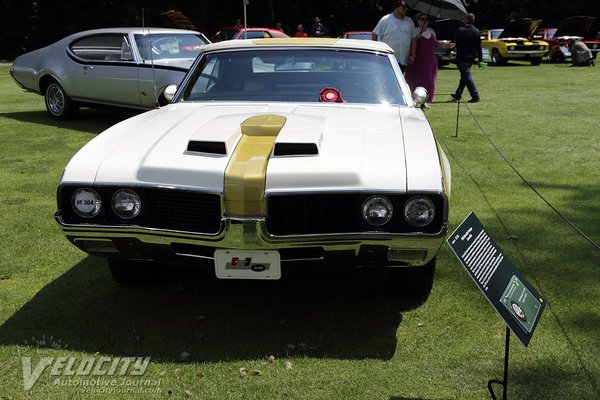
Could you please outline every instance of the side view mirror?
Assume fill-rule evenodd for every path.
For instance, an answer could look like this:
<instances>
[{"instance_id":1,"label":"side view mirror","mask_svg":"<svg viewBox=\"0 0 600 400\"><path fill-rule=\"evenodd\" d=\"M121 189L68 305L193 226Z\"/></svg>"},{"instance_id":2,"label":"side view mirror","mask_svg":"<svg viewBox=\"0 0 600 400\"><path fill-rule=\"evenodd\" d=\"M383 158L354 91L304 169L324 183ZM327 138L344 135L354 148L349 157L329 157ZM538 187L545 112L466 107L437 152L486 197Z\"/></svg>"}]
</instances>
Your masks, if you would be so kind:
<instances>
[{"instance_id":1,"label":"side view mirror","mask_svg":"<svg viewBox=\"0 0 600 400\"><path fill-rule=\"evenodd\" d=\"M168 86L167 86L164 91L163 94L165 98L168 102L171 102L173 99L178 89L177 85L172 84Z\"/></svg>"},{"instance_id":2,"label":"side view mirror","mask_svg":"<svg viewBox=\"0 0 600 400\"><path fill-rule=\"evenodd\" d=\"M414 104L415 107L420 107L424 105L428 98L428 94L427 90L423 87L420 86L416 88L415 89L412 94L412 97Z\"/></svg>"}]
</instances>

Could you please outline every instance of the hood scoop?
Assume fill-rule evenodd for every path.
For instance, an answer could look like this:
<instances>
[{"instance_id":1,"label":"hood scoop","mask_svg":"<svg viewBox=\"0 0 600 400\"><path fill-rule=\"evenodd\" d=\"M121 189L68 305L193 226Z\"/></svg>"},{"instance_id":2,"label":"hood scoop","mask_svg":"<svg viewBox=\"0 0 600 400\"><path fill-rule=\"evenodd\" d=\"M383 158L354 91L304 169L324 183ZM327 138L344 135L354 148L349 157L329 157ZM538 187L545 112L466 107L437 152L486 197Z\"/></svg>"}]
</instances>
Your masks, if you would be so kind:
<instances>
[{"instance_id":1,"label":"hood scoop","mask_svg":"<svg viewBox=\"0 0 600 400\"><path fill-rule=\"evenodd\" d=\"M318 155L319 151L317 145L313 143L276 143L274 149L273 156L305 156Z\"/></svg>"},{"instance_id":2,"label":"hood scoop","mask_svg":"<svg viewBox=\"0 0 600 400\"><path fill-rule=\"evenodd\" d=\"M190 140L187 147L187 151L192 152L197 152L213 154L225 155L227 154L226 147L226 143L222 142L204 141L194 140Z\"/></svg>"}]
</instances>

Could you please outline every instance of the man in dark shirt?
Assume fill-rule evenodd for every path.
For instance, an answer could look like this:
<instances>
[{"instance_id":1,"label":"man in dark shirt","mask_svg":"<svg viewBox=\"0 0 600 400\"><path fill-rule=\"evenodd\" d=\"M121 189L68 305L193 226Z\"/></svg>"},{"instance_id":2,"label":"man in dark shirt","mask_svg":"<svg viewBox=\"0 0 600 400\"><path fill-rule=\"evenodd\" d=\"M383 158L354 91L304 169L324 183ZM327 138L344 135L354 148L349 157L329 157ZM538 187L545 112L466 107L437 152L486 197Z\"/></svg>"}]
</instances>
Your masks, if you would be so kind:
<instances>
[{"instance_id":1,"label":"man in dark shirt","mask_svg":"<svg viewBox=\"0 0 600 400\"><path fill-rule=\"evenodd\" d=\"M471 96L469 102L474 103L480 101L480 97L476 86L470 72L471 66L476 60L482 61L482 55L480 33L478 29L473 26L475 15L469 12L465 17L463 26L456 30L453 41L456 48L456 63L461 75L460 81L455 93L450 96L456 100L461 100L463 90L466 86Z\"/></svg>"}]
</instances>

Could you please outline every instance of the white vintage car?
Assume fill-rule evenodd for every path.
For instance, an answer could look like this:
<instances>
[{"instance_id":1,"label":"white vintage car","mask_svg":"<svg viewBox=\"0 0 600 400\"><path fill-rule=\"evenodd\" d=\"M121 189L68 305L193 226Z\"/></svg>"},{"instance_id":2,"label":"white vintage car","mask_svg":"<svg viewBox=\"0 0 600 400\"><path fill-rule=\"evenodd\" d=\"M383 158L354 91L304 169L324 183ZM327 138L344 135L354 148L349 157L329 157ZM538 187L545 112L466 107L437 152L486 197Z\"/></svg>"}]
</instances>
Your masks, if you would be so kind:
<instances>
[{"instance_id":1,"label":"white vintage car","mask_svg":"<svg viewBox=\"0 0 600 400\"><path fill-rule=\"evenodd\" d=\"M106 257L113 276L119 283L134 284L145 280L156 264L188 264L213 268L218 278L228 279L279 279L289 268L310 266L388 267L399 289L431 287L436 255L447 233L450 167L419 104L428 96L421 87L415 91L418 101L414 101L390 48L381 42L341 39L304 39L292 38L230 41L206 45L169 104L121 122L92 139L68 162L59 185L57 219L69 241L87 253Z\"/></svg>"}]
</instances>

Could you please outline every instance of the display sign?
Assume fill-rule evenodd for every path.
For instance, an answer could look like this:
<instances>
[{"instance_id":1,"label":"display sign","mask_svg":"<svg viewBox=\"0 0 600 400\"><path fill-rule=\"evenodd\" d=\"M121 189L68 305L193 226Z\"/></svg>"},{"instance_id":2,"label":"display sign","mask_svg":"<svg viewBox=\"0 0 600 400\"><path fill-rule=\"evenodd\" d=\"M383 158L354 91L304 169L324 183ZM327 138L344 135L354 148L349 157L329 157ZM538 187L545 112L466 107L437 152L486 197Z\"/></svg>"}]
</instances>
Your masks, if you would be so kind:
<instances>
[{"instance_id":1,"label":"display sign","mask_svg":"<svg viewBox=\"0 0 600 400\"><path fill-rule=\"evenodd\" d=\"M541 316L546 303L539 293L530 285L526 279L508 259L485 230L483 226L472 211L461 224L447 239L448 244L467 272L486 298L525 347L527 347Z\"/></svg>"}]
</instances>

